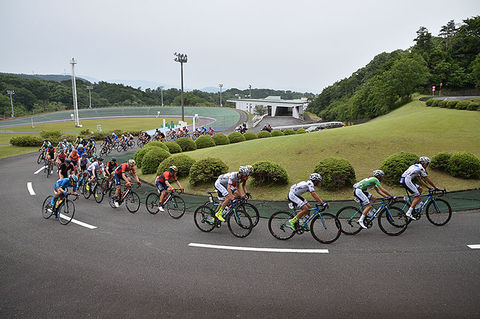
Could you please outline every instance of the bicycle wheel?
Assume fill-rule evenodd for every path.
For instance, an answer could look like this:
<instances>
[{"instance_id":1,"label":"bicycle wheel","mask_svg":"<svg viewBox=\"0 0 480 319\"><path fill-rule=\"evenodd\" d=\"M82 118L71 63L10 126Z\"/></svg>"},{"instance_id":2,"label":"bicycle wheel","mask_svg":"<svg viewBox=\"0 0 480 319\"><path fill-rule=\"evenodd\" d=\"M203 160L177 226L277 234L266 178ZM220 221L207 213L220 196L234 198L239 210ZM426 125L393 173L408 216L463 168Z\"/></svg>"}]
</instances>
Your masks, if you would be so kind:
<instances>
[{"instance_id":1,"label":"bicycle wheel","mask_svg":"<svg viewBox=\"0 0 480 319\"><path fill-rule=\"evenodd\" d=\"M251 219L249 215L242 206L237 206L239 207L234 208L232 212L230 212L228 216L226 222L227 220L228 227L232 234L236 237L240 238L244 238L248 236L251 232L253 228L253 224Z\"/></svg>"},{"instance_id":2,"label":"bicycle wheel","mask_svg":"<svg viewBox=\"0 0 480 319\"><path fill-rule=\"evenodd\" d=\"M127 209L130 213L134 213L137 212L140 206L140 200L139 196L135 192L131 191L130 192L127 196L126 195L125 202Z\"/></svg>"},{"instance_id":3,"label":"bicycle wheel","mask_svg":"<svg viewBox=\"0 0 480 319\"><path fill-rule=\"evenodd\" d=\"M323 213L321 217L317 214L312 220L310 225L312 236L318 241L324 244L328 244L332 243L338 239L342 233L341 229L341 225L337 217L332 214L328 213Z\"/></svg>"},{"instance_id":4,"label":"bicycle wheel","mask_svg":"<svg viewBox=\"0 0 480 319\"><path fill-rule=\"evenodd\" d=\"M149 194L146 199L146 207L148 212L152 214L156 214L158 213L159 199L159 194L155 192L153 192Z\"/></svg>"},{"instance_id":5,"label":"bicycle wheel","mask_svg":"<svg viewBox=\"0 0 480 319\"><path fill-rule=\"evenodd\" d=\"M426 208L426 215L428 220L433 224L437 226L442 226L449 222L452 215L452 210L448 202L442 199L433 199L432 199Z\"/></svg>"},{"instance_id":6,"label":"bicycle wheel","mask_svg":"<svg viewBox=\"0 0 480 319\"><path fill-rule=\"evenodd\" d=\"M88 181L85 181L83 187L83 195L85 199L89 199L91 195L91 185L88 184Z\"/></svg>"},{"instance_id":7,"label":"bicycle wheel","mask_svg":"<svg viewBox=\"0 0 480 319\"><path fill-rule=\"evenodd\" d=\"M51 165L49 162L46 166L45 171L47 179L48 178L50 174L51 170L52 172Z\"/></svg>"},{"instance_id":8,"label":"bicycle wheel","mask_svg":"<svg viewBox=\"0 0 480 319\"><path fill-rule=\"evenodd\" d=\"M97 203L101 203L103 201L104 195L103 187L101 183L99 182L98 182L93 189L94 198Z\"/></svg>"},{"instance_id":9,"label":"bicycle wheel","mask_svg":"<svg viewBox=\"0 0 480 319\"><path fill-rule=\"evenodd\" d=\"M361 231L362 227L358 224L358 220L362 213L358 208L351 206L347 206L339 210L336 215L341 224L341 230L344 234L349 235L354 235Z\"/></svg>"},{"instance_id":10,"label":"bicycle wheel","mask_svg":"<svg viewBox=\"0 0 480 319\"><path fill-rule=\"evenodd\" d=\"M185 204L184 200L180 197L176 195L172 195L170 199L166 204L166 209L168 213L172 218L177 219L181 218L184 215L185 211Z\"/></svg>"},{"instance_id":11,"label":"bicycle wheel","mask_svg":"<svg viewBox=\"0 0 480 319\"><path fill-rule=\"evenodd\" d=\"M202 205L195 210L194 215L194 221L197 228L203 232L208 232L212 231L215 227L214 215L214 211L209 207L205 205Z\"/></svg>"},{"instance_id":12,"label":"bicycle wheel","mask_svg":"<svg viewBox=\"0 0 480 319\"><path fill-rule=\"evenodd\" d=\"M259 220L259 212L257 208L253 205L249 203L244 203L240 205L249 215L251 217L253 226L254 227L258 224Z\"/></svg>"},{"instance_id":13,"label":"bicycle wheel","mask_svg":"<svg viewBox=\"0 0 480 319\"><path fill-rule=\"evenodd\" d=\"M291 213L279 211L274 213L270 218L268 222L268 228L271 234L276 238L280 240L287 240L294 236L295 233L293 229L291 229L287 221L295 216Z\"/></svg>"},{"instance_id":14,"label":"bicycle wheel","mask_svg":"<svg viewBox=\"0 0 480 319\"><path fill-rule=\"evenodd\" d=\"M50 209L52 208L51 204L51 200L53 196L51 195L44 200L44 201L42 205L42 214L43 218L47 219L50 218L53 213L54 212L48 212L47 209L50 208Z\"/></svg>"},{"instance_id":15,"label":"bicycle wheel","mask_svg":"<svg viewBox=\"0 0 480 319\"><path fill-rule=\"evenodd\" d=\"M37 164L39 164L43 161L44 157L43 155L45 154L41 153L40 153L37 159Z\"/></svg>"},{"instance_id":16,"label":"bicycle wheel","mask_svg":"<svg viewBox=\"0 0 480 319\"><path fill-rule=\"evenodd\" d=\"M387 207L381 211L378 217L378 224L381 230L386 234L392 236L396 236L402 234L406 229L408 225L408 219L406 215L400 208L396 207Z\"/></svg>"},{"instance_id":17,"label":"bicycle wheel","mask_svg":"<svg viewBox=\"0 0 480 319\"><path fill-rule=\"evenodd\" d=\"M75 206L72 200L66 200L64 201L63 201L58 209L59 216L58 219L61 224L66 225L73 219L75 212Z\"/></svg>"}]
</instances>

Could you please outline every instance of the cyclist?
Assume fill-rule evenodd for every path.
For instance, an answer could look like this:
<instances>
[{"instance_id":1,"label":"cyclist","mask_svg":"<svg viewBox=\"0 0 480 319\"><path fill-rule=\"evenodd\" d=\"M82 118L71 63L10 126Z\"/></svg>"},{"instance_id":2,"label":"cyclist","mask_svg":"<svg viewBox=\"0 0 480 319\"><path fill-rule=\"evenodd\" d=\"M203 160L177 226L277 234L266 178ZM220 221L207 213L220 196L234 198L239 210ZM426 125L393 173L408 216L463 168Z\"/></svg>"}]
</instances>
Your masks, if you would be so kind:
<instances>
[{"instance_id":1,"label":"cyclist","mask_svg":"<svg viewBox=\"0 0 480 319\"><path fill-rule=\"evenodd\" d=\"M41 147L42 151L46 151L45 150L49 145L51 145L50 141L47 139L45 139Z\"/></svg>"},{"instance_id":2,"label":"cyclist","mask_svg":"<svg viewBox=\"0 0 480 319\"><path fill-rule=\"evenodd\" d=\"M55 149L52 144L48 144L46 148L44 156L47 162L46 161L46 165L50 160L51 164L52 169L53 169L55 156ZM53 170L50 172L51 173L53 173ZM47 168L48 170L48 167Z\"/></svg>"},{"instance_id":3,"label":"cyclist","mask_svg":"<svg viewBox=\"0 0 480 319\"><path fill-rule=\"evenodd\" d=\"M53 208L55 204L55 199L62 197L62 198L66 195L68 187L72 187L73 189L73 195L77 195L76 191L78 180L77 176L73 175L70 175L70 176L66 178L60 179L55 183L54 188L54 195L51 200L51 206L46 210L50 213L54 212L53 211ZM56 217L57 219L58 217L58 211Z\"/></svg>"},{"instance_id":4,"label":"cyclist","mask_svg":"<svg viewBox=\"0 0 480 319\"><path fill-rule=\"evenodd\" d=\"M69 158L72 160L72 164L76 166L78 166L79 161L80 157L78 153L77 149L74 148L71 152L69 156Z\"/></svg>"},{"instance_id":5,"label":"cyclist","mask_svg":"<svg viewBox=\"0 0 480 319\"><path fill-rule=\"evenodd\" d=\"M233 199L238 198L242 198L250 195L246 189L246 181L251 171L249 167L245 166L240 166L239 171L227 173L219 176L215 183L215 187L217 191L219 200L223 202L215 215L216 218L223 222L225 221L222 215L225 208ZM236 188L232 185L237 185L242 184L243 193L240 187Z\"/></svg>"},{"instance_id":6,"label":"cyclist","mask_svg":"<svg viewBox=\"0 0 480 319\"><path fill-rule=\"evenodd\" d=\"M66 158L64 162L59 166L58 173L60 179L62 179L67 177L72 174L76 174L76 168L72 163L72 162L70 158ZM70 171L70 175L69 173Z\"/></svg>"},{"instance_id":7,"label":"cyclist","mask_svg":"<svg viewBox=\"0 0 480 319\"><path fill-rule=\"evenodd\" d=\"M97 169L101 171L104 177L106 177L106 175L103 162L103 158L99 157L87 167L87 172L90 178L89 179L87 183L87 192L88 190L89 192L91 183L97 178L97 172L96 174Z\"/></svg>"},{"instance_id":8,"label":"cyclist","mask_svg":"<svg viewBox=\"0 0 480 319\"><path fill-rule=\"evenodd\" d=\"M81 172L85 172L90 164L90 162L86 156L84 156L80 158L79 163L79 167Z\"/></svg>"},{"instance_id":9,"label":"cyclist","mask_svg":"<svg viewBox=\"0 0 480 319\"><path fill-rule=\"evenodd\" d=\"M104 170L106 175L110 177L118 166L115 156L114 158L113 156L109 162L107 162L106 167ZM108 179L105 179L104 186L105 190L107 188L108 184Z\"/></svg>"},{"instance_id":10,"label":"cyclist","mask_svg":"<svg viewBox=\"0 0 480 319\"><path fill-rule=\"evenodd\" d=\"M74 142L74 145L77 146L80 144L81 144L81 143L83 139L81 136L77 136Z\"/></svg>"},{"instance_id":11,"label":"cyclist","mask_svg":"<svg viewBox=\"0 0 480 319\"><path fill-rule=\"evenodd\" d=\"M118 136L113 132L112 131L111 140L114 144L118 139Z\"/></svg>"},{"instance_id":12,"label":"cyclist","mask_svg":"<svg viewBox=\"0 0 480 319\"><path fill-rule=\"evenodd\" d=\"M177 178L177 176L178 168L173 165L169 167L169 170L164 172L156 178L156 183L157 189L160 194L160 198L158 210L162 211L163 213L164 209L163 206L165 195L165 193L171 193L174 189L170 183L169 180L174 180L182 191L184 190Z\"/></svg>"},{"instance_id":13,"label":"cyclist","mask_svg":"<svg viewBox=\"0 0 480 319\"><path fill-rule=\"evenodd\" d=\"M322 179L321 175L317 173L311 173L309 179L310 180L302 181L291 186L288 196L288 200L296 205L301 208L301 211L293 218L289 220L289 224L287 224L290 228L294 230L296 229L295 225L299 219L309 214L309 210L312 206L301 195L307 192L310 192L314 199L318 202L325 207L330 205L325 201L321 200L315 191L314 187L319 185L319 184Z\"/></svg>"},{"instance_id":14,"label":"cyclist","mask_svg":"<svg viewBox=\"0 0 480 319\"><path fill-rule=\"evenodd\" d=\"M412 214L413 210L421 199L422 188L418 185L413 183L412 180L416 178L418 182L427 188L429 188L427 183L431 185L434 189L438 189L428 176L425 169L426 169L430 162L429 158L425 156L419 157L419 163L412 165L403 173L401 178L400 183L403 187L415 197L413 200L411 205L406 214L406 216L413 220L417 220Z\"/></svg>"},{"instance_id":15,"label":"cyclist","mask_svg":"<svg viewBox=\"0 0 480 319\"><path fill-rule=\"evenodd\" d=\"M63 163L64 163L65 159L67 158L67 154L66 154L64 149L62 148L61 148L58 153L56 157L57 161L57 165L59 165Z\"/></svg>"},{"instance_id":16,"label":"cyclist","mask_svg":"<svg viewBox=\"0 0 480 319\"><path fill-rule=\"evenodd\" d=\"M80 157L84 157L84 153L86 152L85 147L84 148L83 144L79 144L77 148L77 152L79 156Z\"/></svg>"},{"instance_id":17,"label":"cyclist","mask_svg":"<svg viewBox=\"0 0 480 319\"><path fill-rule=\"evenodd\" d=\"M359 224L362 228L367 229L363 222L365 218L368 213L372 208L372 203L374 203L376 199L373 195L367 192L368 189L374 188L380 196L389 197L393 197L386 189L382 187L380 183L384 176L384 172L381 170L374 170L373 173L373 177L369 177L362 180L353 185L354 191L354 196L359 199L364 207L362 214L358 221Z\"/></svg>"},{"instance_id":18,"label":"cyclist","mask_svg":"<svg viewBox=\"0 0 480 319\"><path fill-rule=\"evenodd\" d=\"M114 204L118 209L119 205L118 200L120 194L121 186L121 179L125 180L126 184L126 186L130 186L131 184L131 179L125 174L130 171L131 171L139 185L141 184L141 182L135 172L135 162L133 159L129 159L127 163L124 163L119 166L115 169L114 177L116 185L115 197Z\"/></svg>"}]
</instances>

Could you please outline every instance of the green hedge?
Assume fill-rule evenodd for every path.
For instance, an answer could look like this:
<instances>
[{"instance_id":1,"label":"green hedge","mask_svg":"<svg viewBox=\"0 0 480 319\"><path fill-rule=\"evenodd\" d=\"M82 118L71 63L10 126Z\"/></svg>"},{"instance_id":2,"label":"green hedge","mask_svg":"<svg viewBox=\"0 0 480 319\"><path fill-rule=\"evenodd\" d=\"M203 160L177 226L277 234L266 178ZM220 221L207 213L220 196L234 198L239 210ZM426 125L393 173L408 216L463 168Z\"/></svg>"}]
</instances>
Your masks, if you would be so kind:
<instances>
[{"instance_id":1,"label":"green hedge","mask_svg":"<svg viewBox=\"0 0 480 319\"><path fill-rule=\"evenodd\" d=\"M470 101L466 100L461 100L463 101L459 101L456 105L455 108L461 110L466 110L469 105L470 105Z\"/></svg>"},{"instance_id":2,"label":"green hedge","mask_svg":"<svg viewBox=\"0 0 480 319\"><path fill-rule=\"evenodd\" d=\"M252 132L246 132L244 135L245 139L248 140L258 139L258 137L256 133Z\"/></svg>"},{"instance_id":3,"label":"green hedge","mask_svg":"<svg viewBox=\"0 0 480 319\"><path fill-rule=\"evenodd\" d=\"M432 105L434 107L438 107L439 105L440 100L435 100L437 99L433 100Z\"/></svg>"},{"instance_id":4,"label":"green hedge","mask_svg":"<svg viewBox=\"0 0 480 319\"><path fill-rule=\"evenodd\" d=\"M426 101L426 105L430 107L431 106L432 106L434 100L432 99L430 99Z\"/></svg>"},{"instance_id":5,"label":"green hedge","mask_svg":"<svg viewBox=\"0 0 480 319\"><path fill-rule=\"evenodd\" d=\"M161 162L170 156L170 153L161 148L157 147L148 147L147 151L143 157L141 167L143 175L144 174L149 174L156 173L157 169Z\"/></svg>"},{"instance_id":6,"label":"green hedge","mask_svg":"<svg viewBox=\"0 0 480 319\"><path fill-rule=\"evenodd\" d=\"M213 184L220 175L228 172L228 166L224 162L219 159L215 158L206 158L196 162L196 163L191 166L189 176L190 176L189 181L191 185L205 184L209 183Z\"/></svg>"},{"instance_id":7,"label":"green hedge","mask_svg":"<svg viewBox=\"0 0 480 319\"><path fill-rule=\"evenodd\" d=\"M294 135L295 133L296 132L292 129L286 129L283 131L284 135Z\"/></svg>"},{"instance_id":8,"label":"green hedge","mask_svg":"<svg viewBox=\"0 0 480 319\"><path fill-rule=\"evenodd\" d=\"M182 151L182 147L181 149L180 145L175 142L164 142L164 145L167 146L168 149L171 154L177 153L181 153Z\"/></svg>"},{"instance_id":9,"label":"green hedge","mask_svg":"<svg viewBox=\"0 0 480 319\"><path fill-rule=\"evenodd\" d=\"M446 100L442 100L440 101L439 101L438 105L440 106L438 107L445 108L446 108L448 103L448 101Z\"/></svg>"},{"instance_id":10,"label":"green hedge","mask_svg":"<svg viewBox=\"0 0 480 319\"><path fill-rule=\"evenodd\" d=\"M458 152L452 154L448 162L447 167L447 172L454 177L458 177L468 179L480 179L480 160L474 155L470 153L466 152Z\"/></svg>"},{"instance_id":11,"label":"green hedge","mask_svg":"<svg viewBox=\"0 0 480 319\"><path fill-rule=\"evenodd\" d=\"M296 134L302 134L306 133L306 130L302 128L300 128L296 130Z\"/></svg>"},{"instance_id":12,"label":"green hedge","mask_svg":"<svg viewBox=\"0 0 480 319\"><path fill-rule=\"evenodd\" d=\"M257 186L275 185L288 184L288 175L286 170L282 167L276 163L269 161L261 161L253 164L253 171L251 175L253 179L253 184Z\"/></svg>"},{"instance_id":13,"label":"green hedge","mask_svg":"<svg viewBox=\"0 0 480 319\"><path fill-rule=\"evenodd\" d=\"M385 174L384 178L384 182L389 185L398 186L400 181L401 176L406 169L410 166L418 162L419 157L415 154L410 153L406 152L399 152L392 155L386 159L380 168Z\"/></svg>"},{"instance_id":14,"label":"green hedge","mask_svg":"<svg viewBox=\"0 0 480 319\"><path fill-rule=\"evenodd\" d=\"M146 146L141 149L135 152L133 158L135 161L138 168L141 168L142 166L142 161L145 154L152 148L154 148L163 149L157 146Z\"/></svg>"},{"instance_id":15,"label":"green hedge","mask_svg":"<svg viewBox=\"0 0 480 319\"><path fill-rule=\"evenodd\" d=\"M168 152L170 152L169 147L162 142L160 141L152 141L148 143L144 146L146 147L149 146L154 146L159 147L163 149Z\"/></svg>"},{"instance_id":16,"label":"green hedge","mask_svg":"<svg viewBox=\"0 0 480 319\"><path fill-rule=\"evenodd\" d=\"M158 167L156 172L157 176L168 170L170 166L174 165L178 168L177 177L188 177L191 167L196 161L192 158L184 154L177 154L169 157L162 161Z\"/></svg>"},{"instance_id":17,"label":"green hedge","mask_svg":"<svg viewBox=\"0 0 480 319\"><path fill-rule=\"evenodd\" d=\"M447 108L454 109L456 106L458 102L457 100L449 100L447 103Z\"/></svg>"},{"instance_id":18,"label":"green hedge","mask_svg":"<svg viewBox=\"0 0 480 319\"><path fill-rule=\"evenodd\" d=\"M192 151L197 149L195 142L191 139L187 137L181 137L175 141L181 148L183 152Z\"/></svg>"},{"instance_id":19,"label":"green hedge","mask_svg":"<svg viewBox=\"0 0 480 319\"><path fill-rule=\"evenodd\" d=\"M278 130L274 130L271 132L271 136L274 137L280 136L284 136L284 133L282 131Z\"/></svg>"},{"instance_id":20,"label":"green hedge","mask_svg":"<svg viewBox=\"0 0 480 319\"><path fill-rule=\"evenodd\" d=\"M322 180L320 183L320 187L330 191L335 191L345 187L350 187L356 182L355 172L353 167L348 160L341 158L336 158L332 157L321 160L315 167L314 172L318 173L322 176Z\"/></svg>"},{"instance_id":21,"label":"green hedge","mask_svg":"<svg viewBox=\"0 0 480 319\"><path fill-rule=\"evenodd\" d=\"M441 171L445 171L447 170L447 166L452 154L450 153L445 152L441 152L436 155L431 159L431 163L430 165L432 169L436 169Z\"/></svg>"},{"instance_id":22,"label":"green hedge","mask_svg":"<svg viewBox=\"0 0 480 319\"><path fill-rule=\"evenodd\" d=\"M61 131L58 130L54 131L48 131L42 130L40 133L41 138L51 140L59 140L62 134Z\"/></svg>"},{"instance_id":23,"label":"green hedge","mask_svg":"<svg viewBox=\"0 0 480 319\"><path fill-rule=\"evenodd\" d=\"M12 137L10 140L10 144L15 146L26 147L38 147L42 146L43 142L43 139L37 136L19 136L17 137Z\"/></svg>"},{"instance_id":24,"label":"green hedge","mask_svg":"<svg viewBox=\"0 0 480 319\"><path fill-rule=\"evenodd\" d=\"M467 110L476 111L476 110L480 110L480 102L477 102L471 101L469 105L467 106Z\"/></svg>"},{"instance_id":25,"label":"green hedge","mask_svg":"<svg viewBox=\"0 0 480 319\"><path fill-rule=\"evenodd\" d=\"M230 143L236 143L245 141L245 139L244 135L239 132L233 132L228 135L228 136Z\"/></svg>"},{"instance_id":26,"label":"green hedge","mask_svg":"<svg viewBox=\"0 0 480 319\"><path fill-rule=\"evenodd\" d=\"M221 133L217 133L212 136L212 137L216 145L225 145L230 144L230 142L229 138L225 135Z\"/></svg>"},{"instance_id":27,"label":"green hedge","mask_svg":"<svg viewBox=\"0 0 480 319\"><path fill-rule=\"evenodd\" d=\"M257 134L258 138L268 138L272 136L270 132L263 130L261 131Z\"/></svg>"},{"instance_id":28,"label":"green hedge","mask_svg":"<svg viewBox=\"0 0 480 319\"><path fill-rule=\"evenodd\" d=\"M214 141L211 136L205 135L200 135L195 141L195 142L197 149L201 149L211 147L217 146L216 145Z\"/></svg>"}]
</instances>

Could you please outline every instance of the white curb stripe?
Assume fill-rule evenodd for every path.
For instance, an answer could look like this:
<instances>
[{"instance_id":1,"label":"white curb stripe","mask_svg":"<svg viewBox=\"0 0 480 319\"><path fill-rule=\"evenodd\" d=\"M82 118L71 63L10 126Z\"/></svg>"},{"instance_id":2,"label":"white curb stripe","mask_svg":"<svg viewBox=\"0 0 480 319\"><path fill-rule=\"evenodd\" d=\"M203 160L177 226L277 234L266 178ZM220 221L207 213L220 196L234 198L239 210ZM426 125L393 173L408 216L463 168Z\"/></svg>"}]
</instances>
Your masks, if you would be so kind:
<instances>
[{"instance_id":1,"label":"white curb stripe","mask_svg":"<svg viewBox=\"0 0 480 319\"><path fill-rule=\"evenodd\" d=\"M476 244L472 245L467 245L469 248L474 249L480 249L480 244Z\"/></svg>"},{"instance_id":2,"label":"white curb stripe","mask_svg":"<svg viewBox=\"0 0 480 319\"><path fill-rule=\"evenodd\" d=\"M41 168L34 172L35 175L42 171L42 170L46 168L47 167L43 166Z\"/></svg>"},{"instance_id":3,"label":"white curb stripe","mask_svg":"<svg viewBox=\"0 0 480 319\"><path fill-rule=\"evenodd\" d=\"M216 249L233 250L246 251L269 252L292 253L320 253L325 254L329 253L328 249L292 249L270 248L265 248L245 247L231 246L213 245L207 244L191 243L187 246L193 247L210 248Z\"/></svg>"},{"instance_id":4,"label":"white curb stripe","mask_svg":"<svg viewBox=\"0 0 480 319\"><path fill-rule=\"evenodd\" d=\"M36 195L34 191L32 186L32 182L27 182L27 188L30 194L30 195L34 196Z\"/></svg>"},{"instance_id":5,"label":"white curb stripe","mask_svg":"<svg viewBox=\"0 0 480 319\"><path fill-rule=\"evenodd\" d=\"M93 226L83 222L73 219L72 218L71 222L81 226L85 227L89 229L93 229L91 230L98 228L95 226ZM62 214L59 215L65 219L69 218L68 217Z\"/></svg>"}]
</instances>

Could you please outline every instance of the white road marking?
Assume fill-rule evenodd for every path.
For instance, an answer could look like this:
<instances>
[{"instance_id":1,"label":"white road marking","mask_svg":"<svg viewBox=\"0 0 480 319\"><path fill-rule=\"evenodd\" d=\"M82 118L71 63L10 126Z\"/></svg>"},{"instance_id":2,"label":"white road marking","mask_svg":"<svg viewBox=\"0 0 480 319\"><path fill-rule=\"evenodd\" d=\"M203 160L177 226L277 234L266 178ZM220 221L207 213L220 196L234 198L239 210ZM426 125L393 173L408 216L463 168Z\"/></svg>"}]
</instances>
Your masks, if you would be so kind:
<instances>
[{"instance_id":1,"label":"white road marking","mask_svg":"<svg viewBox=\"0 0 480 319\"><path fill-rule=\"evenodd\" d=\"M46 168L47 167L43 166L41 168L34 172L35 175L42 171L42 170Z\"/></svg>"},{"instance_id":2,"label":"white road marking","mask_svg":"<svg viewBox=\"0 0 480 319\"><path fill-rule=\"evenodd\" d=\"M98 228L95 226L93 226L83 222L79 221L75 219L72 219L71 222L81 226L85 227L89 229L93 229L91 230ZM66 219L68 218L68 217L62 214L60 214L60 216Z\"/></svg>"},{"instance_id":3,"label":"white road marking","mask_svg":"<svg viewBox=\"0 0 480 319\"><path fill-rule=\"evenodd\" d=\"M32 182L27 182L27 188L30 194L30 195L35 196L36 194L33 189L32 184Z\"/></svg>"},{"instance_id":4,"label":"white road marking","mask_svg":"<svg viewBox=\"0 0 480 319\"><path fill-rule=\"evenodd\" d=\"M472 245L467 245L469 248L474 249L480 249L480 244L476 244Z\"/></svg>"},{"instance_id":5,"label":"white road marking","mask_svg":"<svg viewBox=\"0 0 480 319\"><path fill-rule=\"evenodd\" d=\"M232 250L247 251L268 252L291 253L320 253L324 254L329 253L328 249L293 249L271 248L265 248L245 247L231 246L213 245L207 244L191 243L187 246L193 247L210 248L217 249Z\"/></svg>"}]
</instances>

